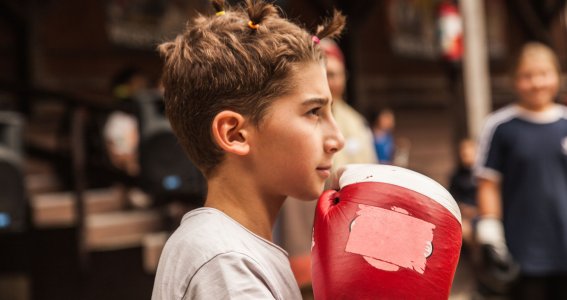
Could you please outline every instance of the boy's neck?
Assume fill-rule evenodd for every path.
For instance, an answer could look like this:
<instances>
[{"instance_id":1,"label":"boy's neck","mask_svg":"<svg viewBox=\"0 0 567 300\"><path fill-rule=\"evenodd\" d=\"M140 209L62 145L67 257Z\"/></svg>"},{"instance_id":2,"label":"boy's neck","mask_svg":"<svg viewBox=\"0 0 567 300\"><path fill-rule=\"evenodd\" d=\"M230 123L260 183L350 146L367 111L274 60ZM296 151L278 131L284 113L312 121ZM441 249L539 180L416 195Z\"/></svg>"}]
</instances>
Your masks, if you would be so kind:
<instances>
[{"instance_id":1,"label":"boy's neck","mask_svg":"<svg viewBox=\"0 0 567 300\"><path fill-rule=\"evenodd\" d=\"M223 212L254 233L270 241L272 240L272 231L273 225L280 209L286 197L281 197L273 198L262 195L254 183L256 181L245 174L239 173L227 172L226 174L238 174L238 176L214 176L208 180L208 194L205 202L205 206L215 208Z\"/></svg>"}]
</instances>

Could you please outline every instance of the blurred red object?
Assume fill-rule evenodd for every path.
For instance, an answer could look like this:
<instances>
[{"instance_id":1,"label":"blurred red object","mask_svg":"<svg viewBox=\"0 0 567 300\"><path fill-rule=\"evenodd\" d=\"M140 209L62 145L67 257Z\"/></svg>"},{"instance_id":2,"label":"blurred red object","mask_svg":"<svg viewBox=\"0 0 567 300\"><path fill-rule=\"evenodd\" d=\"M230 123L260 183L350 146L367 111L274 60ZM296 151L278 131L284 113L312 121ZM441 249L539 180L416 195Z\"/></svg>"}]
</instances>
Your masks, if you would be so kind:
<instances>
[{"instance_id":1,"label":"blurred red object","mask_svg":"<svg viewBox=\"0 0 567 300\"><path fill-rule=\"evenodd\" d=\"M442 56L449 61L460 61L463 55L463 29L462 20L457 6L450 2L442 2L439 7L439 17L438 24L440 44Z\"/></svg>"}]
</instances>

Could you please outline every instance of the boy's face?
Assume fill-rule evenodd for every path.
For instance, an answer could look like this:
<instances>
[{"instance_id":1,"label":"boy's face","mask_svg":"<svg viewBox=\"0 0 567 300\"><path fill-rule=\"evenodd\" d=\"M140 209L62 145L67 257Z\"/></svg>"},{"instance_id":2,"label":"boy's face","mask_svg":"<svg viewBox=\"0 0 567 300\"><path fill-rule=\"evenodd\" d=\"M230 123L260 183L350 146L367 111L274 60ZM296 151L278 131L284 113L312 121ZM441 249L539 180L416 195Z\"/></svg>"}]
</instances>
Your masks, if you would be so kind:
<instances>
[{"instance_id":1,"label":"boy's face","mask_svg":"<svg viewBox=\"0 0 567 300\"><path fill-rule=\"evenodd\" d=\"M539 52L534 52L524 57L518 67L515 80L516 89L520 98L520 104L525 107L534 111L541 110L545 108L552 103L559 89L559 77L555 66L551 58L543 53Z\"/></svg>"},{"instance_id":2,"label":"boy's face","mask_svg":"<svg viewBox=\"0 0 567 300\"><path fill-rule=\"evenodd\" d=\"M344 139L338 128L331 111L332 98L327 82L324 64L314 63L309 63L297 66L293 80L296 87L292 93L274 100L261 123L251 138L251 158L256 172L259 185L266 196L290 196L300 199L309 200L316 199L322 191L325 181L330 175L333 155L343 147Z\"/></svg>"}]
</instances>

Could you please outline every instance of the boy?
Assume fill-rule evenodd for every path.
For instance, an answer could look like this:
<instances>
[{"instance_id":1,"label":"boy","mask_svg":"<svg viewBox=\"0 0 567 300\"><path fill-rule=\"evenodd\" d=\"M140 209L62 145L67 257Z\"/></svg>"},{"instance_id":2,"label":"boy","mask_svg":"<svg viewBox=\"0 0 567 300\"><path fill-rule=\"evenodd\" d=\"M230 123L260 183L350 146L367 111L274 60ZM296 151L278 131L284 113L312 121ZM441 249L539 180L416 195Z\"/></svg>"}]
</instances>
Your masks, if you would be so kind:
<instances>
[{"instance_id":1,"label":"boy","mask_svg":"<svg viewBox=\"0 0 567 300\"><path fill-rule=\"evenodd\" d=\"M200 16L175 41L164 43L159 49L165 58L164 77L166 112L180 143L207 179L208 191L204 207L187 213L165 246L158 266L152 299L300 299L300 293L289 266L287 253L271 242L272 226L286 196L309 200L317 198L322 191L325 180L329 177L333 155L343 147L343 139L332 116L331 108L332 98L326 81L324 65L318 43L319 38L338 36L344 25L344 17L337 11L332 20L320 27L315 37L279 16L274 6L260 1L247 1L246 7L225 10L223 0L212 2L217 12L215 16Z\"/></svg>"}]
</instances>

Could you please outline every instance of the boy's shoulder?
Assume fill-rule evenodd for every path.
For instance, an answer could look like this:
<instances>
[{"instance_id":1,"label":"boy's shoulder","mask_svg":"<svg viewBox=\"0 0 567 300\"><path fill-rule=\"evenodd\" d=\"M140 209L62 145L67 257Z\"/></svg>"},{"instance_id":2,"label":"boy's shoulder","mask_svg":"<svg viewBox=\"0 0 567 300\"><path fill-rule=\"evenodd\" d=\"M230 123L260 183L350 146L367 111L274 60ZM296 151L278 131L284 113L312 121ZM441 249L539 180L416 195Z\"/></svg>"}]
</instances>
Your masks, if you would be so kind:
<instances>
[{"instance_id":1,"label":"boy's shoulder","mask_svg":"<svg viewBox=\"0 0 567 300\"><path fill-rule=\"evenodd\" d=\"M213 208L199 208L187 213L183 218L180 225L169 239L166 245L167 250L171 252L176 252L179 256L189 258L196 262L205 262L217 255L227 253L236 253L253 254L258 252L262 253L266 251L278 253L287 256L284 250L270 242L259 237L222 212Z\"/></svg>"},{"instance_id":2,"label":"boy's shoulder","mask_svg":"<svg viewBox=\"0 0 567 300\"><path fill-rule=\"evenodd\" d=\"M231 219L223 213L215 209L209 208L199 208L185 214L179 226L167 242L180 247L190 246L193 252L203 250L210 252L220 252L233 250L238 247L240 236L249 234L237 222Z\"/></svg>"}]
</instances>

